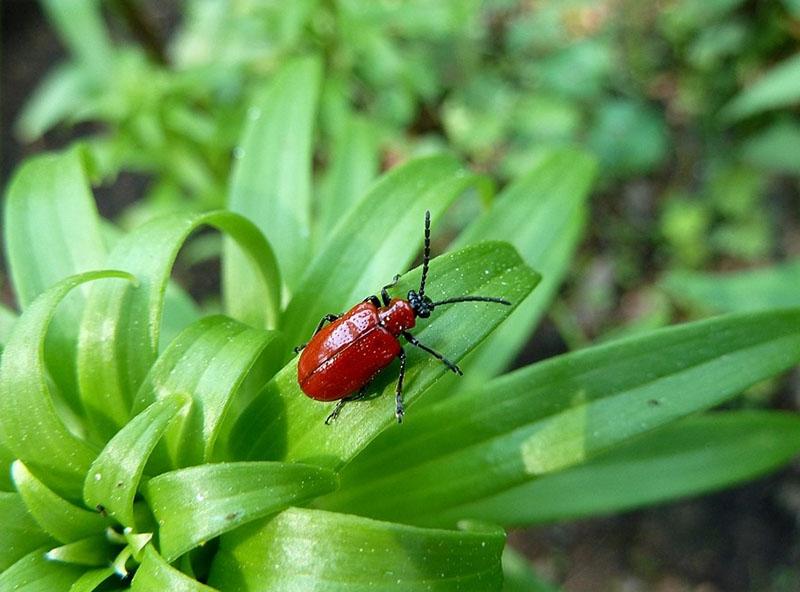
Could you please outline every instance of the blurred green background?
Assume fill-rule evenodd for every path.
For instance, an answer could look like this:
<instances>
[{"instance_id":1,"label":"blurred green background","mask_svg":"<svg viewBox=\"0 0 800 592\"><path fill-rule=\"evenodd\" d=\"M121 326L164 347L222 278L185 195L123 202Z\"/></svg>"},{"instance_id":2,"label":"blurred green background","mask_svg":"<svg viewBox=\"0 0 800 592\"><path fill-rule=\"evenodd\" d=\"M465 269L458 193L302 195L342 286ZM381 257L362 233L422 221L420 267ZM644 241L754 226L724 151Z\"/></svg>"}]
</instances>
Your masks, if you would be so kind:
<instances>
[{"instance_id":1,"label":"blurred green background","mask_svg":"<svg viewBox=\"0 0 800 592\"><path fill-rule=\"evenodd\" d=\"M586 235L555 304L519 363L529 362L595 342L714 313L763 307L800 305L800 112L800 5L799 1L689 0L636 1L524 0L457 1L261 0L108 0L99 19L92 2L5 0L2 5L2 186L17 163L26 155L84 140L94 158L100 211L127 228L166 211L208 209L221 205L242 122L260 115L245 108L262 85L289 57L315 51L324 57L325 74L316 151L322 192L349 169L332 158L343 143L357 145L374 174L421 153L449 149L502 184L526 171L546 148L575 145L590 149L601 164ZM800 590L800 470L796 465L768 479L713 496L608 519L596 519L514 534L512 540L545 576L569 590L592 590L593 581L614 582L620 591ZM219 245L212 239L196 243L177 271L194 295L205 299L213 290ZM800 382L796 373L752 390L733 405L796 410L800 407ZM464 203L447 220L454 231L475 213Z\"/></svg>"}]
</instances>

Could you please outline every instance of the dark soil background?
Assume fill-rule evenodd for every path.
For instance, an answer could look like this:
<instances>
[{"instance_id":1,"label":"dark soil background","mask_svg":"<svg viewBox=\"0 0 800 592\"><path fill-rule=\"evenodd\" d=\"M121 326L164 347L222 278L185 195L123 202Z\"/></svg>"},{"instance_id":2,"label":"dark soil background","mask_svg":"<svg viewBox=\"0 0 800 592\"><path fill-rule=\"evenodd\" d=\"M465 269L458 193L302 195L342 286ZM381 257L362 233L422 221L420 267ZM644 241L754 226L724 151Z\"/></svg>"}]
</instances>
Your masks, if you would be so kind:
<instances>
[{"instance_id":1,"label":"dark soil background","mask_svg":"<svg viewBox=\"0 0 800 592\"><path fill-rule=\"evenodd\" d=\"M586 520L513 532L510 541L530 558L540 574L571 592L746 592L800 592L800 462L761 480L716 494L607 518ZM2 26L0 120L2 127L2 150L0 172L4 188L11 172L25 156L62 146L88 129L56 130L32 145L22 145L14 138L12 126L24 102L51 66L65 57L65 51L45 21L35 0L2 0L0 19ZM98 205L103 214L111 217L139 196L146 180L124 174L113 186L98 190ZM565 351L565 347L553 325L545 322L521 358L527 363ZM785 380L775 403L779 407L797 410L800 396L800 380L796 372ZM176 3L163 3L151 17L157 33L165 34L176 20ZM208 284L208 278L190 278L193 283ZM615 309L611 316L625 316Z\"/></svg>"}]
</instances>

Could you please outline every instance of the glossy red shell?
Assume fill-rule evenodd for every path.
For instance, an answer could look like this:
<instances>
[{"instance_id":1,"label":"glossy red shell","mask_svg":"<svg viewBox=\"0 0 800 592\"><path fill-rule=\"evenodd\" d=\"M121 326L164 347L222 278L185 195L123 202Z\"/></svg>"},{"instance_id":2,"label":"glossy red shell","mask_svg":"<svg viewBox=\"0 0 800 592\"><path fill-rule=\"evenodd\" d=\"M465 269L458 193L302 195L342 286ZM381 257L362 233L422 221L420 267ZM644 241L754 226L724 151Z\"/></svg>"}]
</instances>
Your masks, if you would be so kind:
<instances>
[{"instance_id":1,"label":"glossy red shell","mask_svg":"<svg viewBox=\"0 0 800 592\"><path fill-rule=\"evenodd\" d=\"M396 337L402 332L415 326L415 314L406 300L393 299L388 306L378 308L370 302L360 303L334 322L326 326L312 338L303 351L298 362L298 381L304 393L314 399L322 401L333 401L357 392L382 369L391 363L402 349Z\"/></svg>"}]
</instances>

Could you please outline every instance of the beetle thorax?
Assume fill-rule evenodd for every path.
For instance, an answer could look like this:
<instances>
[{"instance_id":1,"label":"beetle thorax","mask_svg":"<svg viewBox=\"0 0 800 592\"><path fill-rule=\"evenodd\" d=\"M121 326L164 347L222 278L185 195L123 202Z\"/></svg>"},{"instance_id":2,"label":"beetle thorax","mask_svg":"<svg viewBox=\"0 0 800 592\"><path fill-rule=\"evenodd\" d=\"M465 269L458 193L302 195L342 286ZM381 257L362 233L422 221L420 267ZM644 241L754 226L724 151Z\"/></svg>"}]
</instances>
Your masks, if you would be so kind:
<instances>
[{"instance_id":1,"label":"beetle thorax","mask_svg":"<svg viewBox=\"0 0 800 592\"><path fill-rule=\"evenodd\" d=\"M415 315L414 311L407 301L400 299L392 299L388 305L379 309L378 313L380 322L388 331L394 335L398 335L407 330L415 327Z\"/></svg>"}]
</instances>

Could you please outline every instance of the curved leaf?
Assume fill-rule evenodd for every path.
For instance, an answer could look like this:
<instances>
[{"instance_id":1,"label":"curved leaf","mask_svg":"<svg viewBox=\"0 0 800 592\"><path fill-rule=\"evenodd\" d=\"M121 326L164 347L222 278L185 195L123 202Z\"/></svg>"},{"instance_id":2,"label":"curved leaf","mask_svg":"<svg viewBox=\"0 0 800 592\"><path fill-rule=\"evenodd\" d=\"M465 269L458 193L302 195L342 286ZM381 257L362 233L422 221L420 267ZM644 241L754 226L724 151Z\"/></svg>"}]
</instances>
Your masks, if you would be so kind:
<instances>
[{"instance_id":1,"label":"curved leaf","mask_svg":"<svg viewBox=\"0 0 800 592\"><path fill-rule=\"evenodd\" d=\"M156 444L172 421L182 413L187 413L192 398L182 393L175 393L156 401L126 424L108 443L92 464L86 475L83 493L85 501L90 507L101 506L107 510L108 514L125 526L136 529L136 525L133 503L145 465Z\"/></svg>"},{"instance_id":2,"label":"curved leaf","mask_svg":"<svg viewBox=\"0 0 800 592\"><path fill-rule=\"evenodd\" d=\"M690 304L704 311L727 312L741 312L758 309L800 307L800 294L796 288L800 283L800 261L795 260L769 267L732 273L676 272L670 273L662 282L662 287L674 298L681 303Z\"/></svg>"},{"instance_id":3,"label":"curved leaf","mask_svg":"<svg viewBox=\"0 0 800 592\"><path fill-rule=\"evenodd\" d=\"M144 552L144 558L135 575L131 584L131 590L142 592L151 592L157 590L168 590L172 592L217 592L215 588L203 584L172 567L158 553L151 544L146 546Z\"/></svg>"},{"instance_id":4,"label":"curved leaf","mask_svg":"<svg viewBox=\"0 0 800 592\"><path fill-rule=\"evenodd\" d=\"M515 247L525 261L542 274L542 283L515 310L464 362L466 383L473 384L496 375L510 363L525 344L555 295L568 268L583 231L587 215L586 202L597 168L595 160L584 152L572 149L560 149L542 158L530 172L507 187L493 203L492 208L468 226L453 244L453 249L483 240L507 240Z\"/></svg>"},{"instance_id":5,"label":"curved leaf","mask_svg":"<svg viewBox=\"0 0 800 592\"><path fill-rule=\"evenodd\" d=\"M86 568L80 566L48 560L45 555L47 549L42 548L28 554L9 568L0 573L0 590L12 590L16 592L68 592L71 586L82 574Z\"/></svg>"},{"instance_id":6,"label":"curved leaf","mask_svg":"<svg viewBox=\"0 0 800 592\"><path fill-rule=\"evenodd\" d=\"M30 515L22 498L19 494L15 493L0 492L0 514L3 518L3 522L0 528L0 573L21 558L33 550L53 542L50 536L42 530Z\"/></svg>"},{"instance_id":7,"label":"curved leaf","mask_svg":"<svg viewBox=\"0 0 800 592\"><path fill-rule=\"evenodd\" d=\"M99 567L106 566L112 561L114 549L108 539L105 535L99 535L70 543L49 550L46 554L46 558L52 561L56 561L91 567Z\"/></svg>"},{"instance_id":8,"label":"curved leaf","mask_svg":"<svg viewBox=\"0 0 800 592\"><path fill-rule=\"evenodd\" d=\"M370 122L362 117L352 115L346 118L342 131L336 136L331 153L331 161L320 187L315 224L315 244L320 246L326 243L331 232L355 204L368 188L377 175L380 163L378 149L377 134Z\"/></svg>"},{"instance_id":9,"label":"curved leaf","mask_svg":"<svg viewBox=\"0 0 800 592\"><path fill-rule=\"evenodd\" d=\"M500 591L502 583L500 560L505 535L499 530L466 532L426 529L375 521L347 515L295 508L286 511L271 519L252 523L224 536L211 570L210 584L230 592L314 590L320 592L367 590L438 591Z\"/></svg>"},{"instance_id":10,"label":"curved leaf","mask_svg":"<svg viewBox=\"0 0 800 592\"><path fill-rule=\"evenodd\" d=\"M100 585L111 577L116 573L112 566L106 568L96 569L87 571L79 578L75 581L69 589L69 592L94 592Z\"/></svg>"},{"instance_id":11,"label":"curved leaf","mask_svg":"<svg viewBox=\"0 0 800 592\"><path fill-rule=\"evenodd\" d=\"M21 461L15 461L12 467L13 480L28 511L40 528L62 543L68 543L102 533L108 524L101 515L74 505L60 497L49 489L30 472Z\"/></svg>"},{"instance_id":12,"label":"curved leaf","mask_svg":"<svg viewBox=\"0 0 800 592\"><path fill-rule=\"evenodd\" d=\"M263 384L274 374L284 354L278 351L282 343L277 332L251 328L225 316L213 316L204 318L185 329L158 358L137 394L133 409L136 413L164 395L177 392L190 393L193 401L192 408L186 421L172 425L165 434L164 443L169 448L170 467L198 464L210 460L223 422L244 380L252 376Z\"/></svg>"},{"instance_id":13,"label":"curved leaf","mask_svg":"<svg viewBox=\"0 0 800 592\"><path fill-rule=\"evenodd\" d=\"M300 504L335 489L338 481L333 473L316 467L293 464L261 462L240 462L202 465L165 473L151 479L145 486L144 493L159 524L160 552L169 563L191 549L221 534L248 522L282 510L291 505Z\"/></svg>"},{"instance_id":14,"label":"curved leaf","mask_svg":"<svg viewBox=\"0 0 800 592\"><path fill-rule=\"evenodd\" d=\"M79 147L61 153L43 154L27 160L14 175L6 194L4 229L7 255L12 281L19 305L23 310L50 286L71 275L104 267L107 254L100 231L100 222L82 160L83 153ZM86 290L77 290L65 298L51 323L45 352L48 366L73 410L79 410L75 365L78 327L85 303Z\"/></svg>"},{"instance_id":15,"label":"curved leaf","mask_svg":"<svg viewBox=\"0 0 800 592\"><path fill-rule=\"evenodd\" d=\"M0 440L46 484L67 497L78 499L84 476L96 454L96 450L67 429L57 412L51 391L45 379L47 375L44 357L44 343L50 321L62 299L74 288L85 282L107 278L131 279L131 275L118 271L96 271L69 277L50 288L34 301L16 323L5 349L0 364Z\"/></svg>"},{"instance_id":16,"label":"curved leaf","mask_svg":"<svg viewBox=\"0 0 800 592\"><path fill-rule=\"evenodd\" d=\"M340 313L377 291L393 278L386 276L386 269L401 273L412 262L423 240L424 210L430 209L434 224L453 200L473 185L488 191L484 179L467 171L451 156L434 156L413 161L394 169L380 180L334 230L324 248L308 269L286 311L282 329L289 343L300 343L307 340L320 318L329 313Z\"/></svg>"},{"instance_id":17,"label":"curved leaf","mask_svg":"<svg viewBox=\"0 0 800 592\"><path fill-rule=\"evenodd\" d=\"M460 514L478 516L505 524L528 524L571 519L620 511L722 488L765 473L785 464L800 452L800 419L787 413L746 411L729 413L718 413L688 418L636 440L577 467L533 480L464 506L459 510Z\"/></svg>"},{"instance_id":18,"label":"curved leaf","mask_svg":"<svg viewBox=\"0 0 800 592\"><path fill-rule=\"evenodd\" d=\"M263 281L273 298L259 303L264 317L274 324L277 315L278 289L277 272L269 245L256 228L244 218L230 212L218 211L202 214L177 214L157 219L143 225L119 241L109 257L110 265L130 271L140 280L137 286L98 286L91 291L81 326L78 359L79 379L84 406L99 436L106 440L129 419L133 398L156 357L165 287L177 252L190 234L203 225L215 227L229 234L249 255L255 267L247 280L251 282Z\"/></svg>"},{"instance_id":19,"label":"curved leaf","mask_svg":"<svg viewBox=\"0 0 800 592\"><path fill-rule=\"evenodd\" d=\"M248 109L249 119L241 144L237 149L238 161L232 173L230 191L227 205L230 210L242 214L254 222L273 245L283 278L289 288L294 288L308 261L311 224L310 211L312 163L312 137L321 77L321 63L315 58L307 57L288 62L270 81L266 92ZM241 255L231 250L226 240L223 259L223 280L226 309L235 317L247 320L252 303L262 301L265 296L251 287L249 269L243 266Z\"/></svg>"},{"instance_id":20,"label":"curved leaf","mask_svg":"<svg viewBox=\"0 0 800 592\"><path fill-rule=\"evenodd\" d=\"M800 103L800 53L773 67L751 86L740 93L722 110L721 115L726 120L739 120L769 110L792 106Z\"/></svg>"},{"instance_id":21,"label":"curved leaf","mask_svg":"<svg viewBox=\"0 0 800 592\"><path fill-rule=\"evenodd\" d=\"M346 405L335 425L326 425L324 421L332 407L306 397L298 387L296 364L293 362L276 375L242 415L231 435L231 445L237 457L293 460L335 468L347 462L388 425L394 422L394 395L396 372L389 371L377 378L371 390L385 395ZM521 302L538 282L538 275L526 267L512 247L504 243L486 242L436 258L431 263L427 292L436 298L467 294L481 294L506 298L515 304ZM457 361L484 339L488 333L510 313L513 307L482 303L468 303L443 308L414 332L421 342ZM407 405L413 404L419 395L447 371L443 364L409 345L404 397ZM402 278L394 291L402 295L419 284L421 269L417 269ZM412 413L408 420L409 425L417 422Z\"/></svg>"},{"instance_id":22,"label":"curved leaf","mask_svg":"<svg viewBox=\"0 0 800 592\"><path fill-rule=\"evenodd\" d=\"M498 378L477 389L423 409L412 423L385 431L364 454L342 472L342 488L321 502L324 507L386 519L400 519L419 524L450 524L460 518L492 519L469 509L476 503L555 471L577 465L609 449L694 412L719 404L751 385L789 368L800 360L800 310L728 316L674 327L560 356Z\"/></svg>"}]
</instances>

